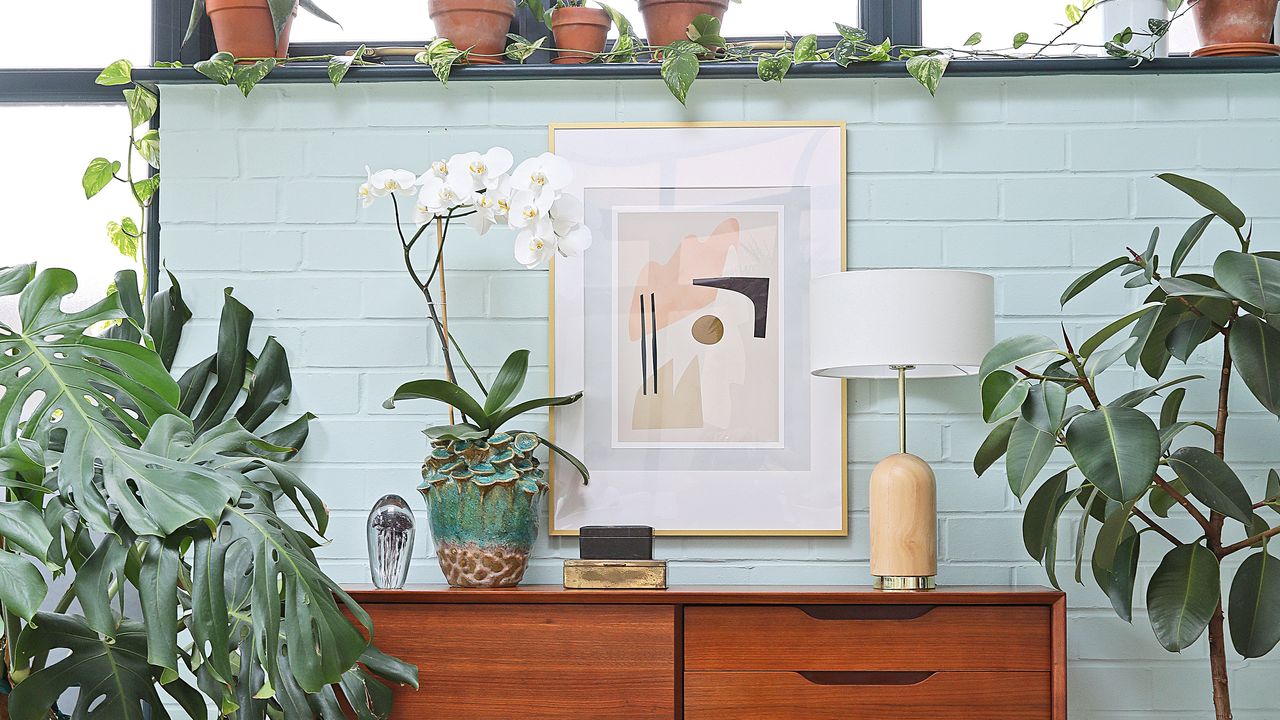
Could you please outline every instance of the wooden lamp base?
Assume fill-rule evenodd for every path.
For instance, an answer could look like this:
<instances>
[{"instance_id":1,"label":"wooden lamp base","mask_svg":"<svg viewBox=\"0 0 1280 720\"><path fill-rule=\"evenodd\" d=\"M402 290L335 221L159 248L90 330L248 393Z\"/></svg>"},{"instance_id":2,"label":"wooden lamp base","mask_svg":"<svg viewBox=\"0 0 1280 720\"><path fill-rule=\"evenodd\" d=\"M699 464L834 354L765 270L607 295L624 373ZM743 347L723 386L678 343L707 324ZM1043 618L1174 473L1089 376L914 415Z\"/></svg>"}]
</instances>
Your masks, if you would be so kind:
<instances>
[{"instance_id":1,"label":"wooden lamp base","mask_svg":"<svg viewBox=\"0 0 1280 720\"><path fill-rule=\"evenodd\" d=\"M870 482L870 570L877 588L887 590L932 590L935 586L934 578L937 573L937 534L936 483L933 471L925 461L911 454L899 453L885 458L874 469Z\"/></svg>"}]
</instances>

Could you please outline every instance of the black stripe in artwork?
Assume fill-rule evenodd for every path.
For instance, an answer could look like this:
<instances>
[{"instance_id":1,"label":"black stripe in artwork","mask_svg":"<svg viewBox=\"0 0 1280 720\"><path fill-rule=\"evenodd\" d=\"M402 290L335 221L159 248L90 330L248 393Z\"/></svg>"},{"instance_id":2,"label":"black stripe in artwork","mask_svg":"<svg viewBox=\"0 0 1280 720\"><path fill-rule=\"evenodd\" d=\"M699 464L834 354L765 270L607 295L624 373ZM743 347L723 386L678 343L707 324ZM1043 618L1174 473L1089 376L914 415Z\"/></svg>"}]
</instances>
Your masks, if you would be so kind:
<instances>
[{"instance_id":1,"label":"black stripe in artwork","mask_svg":"<svg viewBox=\"0 0 1280 720\"><path fill-rule=\"evenodd\" d=\"M652 354L653 376L653 387L655 395L659 394L658 361L658 332L656 316L656 301L654 293L650 293L650 304L652 336L651 350Z\"/></svg>"},{"instance_id":2,"label":"black stripe in artwork","mask_svg":"<svg viewBox=\"0 0 1280 720\"><path fill-rule=\"evenodd\" d=\"M643 294L640 294L640 301L641 335L640 341L641 345L642 369L642 395L648 395L648 374L647 327L646 318L645 299Z\"/></svg>"}]
</instances>

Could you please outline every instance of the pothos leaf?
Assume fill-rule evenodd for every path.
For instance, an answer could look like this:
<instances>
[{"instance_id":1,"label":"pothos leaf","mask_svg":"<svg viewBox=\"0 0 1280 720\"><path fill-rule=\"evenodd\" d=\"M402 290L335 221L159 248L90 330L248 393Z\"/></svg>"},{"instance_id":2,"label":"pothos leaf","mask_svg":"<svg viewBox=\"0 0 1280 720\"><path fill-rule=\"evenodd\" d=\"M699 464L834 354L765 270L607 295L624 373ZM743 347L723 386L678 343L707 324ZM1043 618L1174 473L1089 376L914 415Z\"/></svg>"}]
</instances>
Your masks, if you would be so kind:
<instances>
[{"instance_id":1,"label":"pothos leaf","mask_svg":"<svg viewBox=\"0 0 1280 720\"><path fill-rule=\"evenodd\" d=\"M276 67L277 61L273 58L266 58L247 66L243 65L236 66L233 72L233 80L244 96L248 96L258 82L265 78Z\"/></svg>"},{"instance_id":2,"label":"pothos leaf","mask_svg":"<svg viewBox=\"0 0 1280 720\"><path fill-rule=\"evenodd\" d=\"M907 60L907 70L917 81L929 91L931 95L935 95L940 81L947 67L949 60L945 55L937 54L913 56Z\"/></svg>"},{"instance_id":3,"label":"pothos leaf","mask_svg":"<svg viewBox=\"0 0 1280 720\"><path fill-rule=\"evenodd\" d=\"M227 52L217 52L207 60L196 62L193 67L199 73L224 86L230 83L233 78L235 67L234 56Z\"/></svg>"},{"instance_id":4,"label":"pothos leaf","mask_svg":"<svg viewBox=\"0 0 1280 720\"><path fill-rule=\"evenodd\" d=\"M688 93L699 72L699 64L696 54L688 52L677 52L671 49L674 45L665 50L660 72L663 79L670 92L683 104L687 104Z\"/></svg>"}]
</instances>

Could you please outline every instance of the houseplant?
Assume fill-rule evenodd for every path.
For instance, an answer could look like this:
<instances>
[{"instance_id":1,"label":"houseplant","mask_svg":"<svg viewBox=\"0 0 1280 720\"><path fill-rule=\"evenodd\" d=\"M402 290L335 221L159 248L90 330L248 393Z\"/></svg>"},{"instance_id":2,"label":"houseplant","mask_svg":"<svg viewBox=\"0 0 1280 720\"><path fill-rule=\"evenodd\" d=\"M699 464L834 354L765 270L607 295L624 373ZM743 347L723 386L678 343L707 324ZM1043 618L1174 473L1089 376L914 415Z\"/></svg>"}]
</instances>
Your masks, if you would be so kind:
<instances>
[{"instance_id":1,"label":"houseplant","mask_svg":"<svg viewBox=\"0 0 1280 720\"><path fill-rule=\"evenodd\" d=\"M535 433L502 430L506 424L534 410L573 404L582 394L516 401L528 374L529 350L517 350L510 355L487 386L448 329L444 256L450 227L456 221L466 222L480 236L499 224L517 230L514 258L528 269L546 265L556 253L570 257L588 249L592 233L584 226L581 200L565 192L573 173L567 162L550 152L526 160L512 170L513 156L505 148L493 148L485 153L464 153L436 162L420 177L407 170L372 171L357 191L365 206L384 196L391 200L406 271L426 303L427 315L443 355L445 378L420 380L403 384L385 404L389 409L401 400L428 399L448 405L450 423L425 429L433 448L423 467L423 482L419 488L428 502L430 524L442 570L451 585L476 587L515 586L523 576L536 533L538 503L547 487L534 450L543 444L574 466L586 481L590 474L579 460ZM412 252L430 228L435 230L435 253L428 272L416 266ZM398 197L415 197L414 231L406 236ZM457 382L455 359L461 361L483 398L477 399Z\"/></svg>"},{"instance_id":2,"label":"houseplant","mask_svg":"<svg viewBox=\"0 0 1280 720\"><path fill-rule=\"evenodd\" d=\"M590 62L604 52L607 34L611 25L610 14L603 9L586 7L585 0L559 0L551 13L550 22L558 52L553 62L560 64L581 64Z\"/></svg>"},{"instance_id":3,"label":"houseplant","mask_svg":"<svg viewBox=\"0 0 1280 720\"><path fill-rule=\"evenodd\" d=\"M1277 14L1277 0L1198 0L1193 6L1193 13L1202 48L1196 54L1231 55L1275 54L1258 50L1257 45L1270 43Z\"/></svg>"},{"instance_id":4,"label":"houseplant","mask_svg":"<svg viewBox=\"0 0 1280 720\"><path fill-rule=\"evenodd\" d=\"M457 48L472 51L461 61L484 64L501 64L507 37L517 6L516 0L428 0L428 11L439 37L448 39Z\"/></svg>"},{"instance_id":5,"label":"houseplant","mask_svg":"<svg viewBox=\"0 0 1280 720\"><path fill-rule=\"evenodd\" d=\"M643 17L648 41L653 46L667 46L677 41L686 39L686 31L698 15L708 15L715 18L717 22L722 21L731 0L639 0L638 6Z\"/></svg>"},{"instance_id":6,"label":"houseplant","mask_svg":"<svg viewBox=\"0 0 1280 720\"><path fill-rule=\"evenodd\" d=\"M0 327L0 485L0 572L5 646L0 714L18 720L45 720L69 688L79 687L72 719L168 718L158 692L161 688L191 717L206 717L206 703L240 719L341 717L341 702L385 715L390 709L390 691L376 676L416 686L416 669L379 652L364 636L373 632L368 615L320 570L312 551L327 526L327 508L286 464L305 440L308 414L268 434L258 431L290 395L288 364L282 347L270 340L256 357L246 350L252 314L227 294L216 354L175 380L168 372L189 313L177 285L154 296L145 318L132 271L117 275L114 293L86 310L65 314L59 305L77 286L70 271L24 265L0 270L0 295L19 295L20 325ZM44 603L48 587L37 566L70 579L66 592L49 607ZM295 530L278 515L288 505L309 529ZM124 614L125 593L140 599L141 619ZM344 609L364 627L363 633L345 616ZM67 612L78 601L81 614Z\"/></svg>"},{"instance_id":7,"label":"houseplant","mask_svg":"<svg viewBox=\"0 0 1280 720\"><path fill-rule=\"evenodd\" d=\"M976 454L975 469L980 475L1004 455L1009 484L1019 498L1029 491L1058 448L1065 449L1072 464L1044 481L1025 504L1023 532L1028 553L1042 563L1055 586L1059 520L1070 505L1082 507L1075 543L1075 580L1081 581L1086 541L1092 534L1091 573L1121 619L1130 620L1143 540L1164 546L1164 558L1148 579L1146 601L1151 625L1160 644L1173 653L1189 647L1206 631L1217 720L1231 719L1226 653L1227 614L1233 647L1245 658L1263 657L1280 641L1280 584L1273 577L1278 561L1267 544L1280 530L1264 512L1280 508L1280 474L1273 470L1264 478L1251 478L1252 494L1225 456L1233 381L1241 381L1268 412L1280 415L1280 393L1275 384L1280 333L1280 253L1254 250L1245 214L1217 189L1192 179L1166 173L1158 176L1209 211L1186 230L1161 267L1158 227L1142 253L1132 249L1072 282L1061 297L1063 304L1116 270L1129 277L1126 287L1150 289L1145 302L1078 344L1063 332L1063 344L1042 336L1018 336L999 343L984 360L980 373L984 419L997 425ZM1217 255L1211 275L1183 271L1183 265L1208 226L1221 221L1233 230L1240 247ZM1149 375L1155 383L1107 400L1099 394L1098 375L1122 358ZM1209 379L1195 374L1166 378L1171 359L1183 361L1204 344L1220 350L1221 370ZM1211 384L1217 401L1213 415L1183 417L1182 403L1190 383ZM1224 559L1247 553L1231 581L1226 599L1220 593ZM1162 392L1165 396L1156 421L1140 408ZM1166 522L1175 513L1193 525L1190 533ZM1083 396L1082 404L1070 405L1072 394Z\"/></svg>"},{"instance_id":8,"label":"houseplant","mask_svg":"<svg viewBox=\"0 0 1280 720\"><path fill-rule=\"evenodd\" d=\"M203 15L207 13L212 24L217 46L220 51L242 58L287 58L291 25L299 7L324 20L336 24L338 23L311 0L194 0L184 43L193 36Z\"/></svg>"}]
</instances>

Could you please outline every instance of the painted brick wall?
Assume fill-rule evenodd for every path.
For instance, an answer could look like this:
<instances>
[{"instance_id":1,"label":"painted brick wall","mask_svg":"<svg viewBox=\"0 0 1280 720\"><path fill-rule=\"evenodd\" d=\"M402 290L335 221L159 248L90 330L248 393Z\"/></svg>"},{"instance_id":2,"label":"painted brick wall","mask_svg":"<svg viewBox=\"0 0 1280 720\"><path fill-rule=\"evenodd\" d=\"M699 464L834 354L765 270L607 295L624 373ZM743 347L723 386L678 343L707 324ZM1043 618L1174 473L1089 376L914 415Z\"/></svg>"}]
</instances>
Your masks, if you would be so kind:
<instances>
[{"instance_id":1,"label":"painted brick wall","mask_svg":"<svg viewBox=\"0 0 1280 720\"><path fill-rule=\"evenodd\" d=\"M163 88L163 260L183 280L206 344L190 344L184 363L209 351L224 286L258 312L257 335L274 334L288 348L295 371L294 409L320 415L299 466L335 512L330 544L320 550L328 570L343 582L368 581L363 530L367 508L385 492L413 497L428 417L419 406L388 413L380 403L398 383L437 369L415 292L403 274L387 205L360 210L353 194L365 166L423 168L434 158L500 143L523 157L546 149L546 123L597 121L843 119L849 123L849 258L851 267L933 266L980 269L997 275L998 334L1057 333L1059 321L1080 338L1140 298L1107 282L1060 311L1056 297L1071 278L1145 239L1157 222L1171 243L1201 210L1151 177L1163 169L1189 173L1217 183L1257 220L1255 237L1280 245L1280 149L1275 120L1280 114L1280 75L949 79L933 100L910 80L792 80L783 86L737 81L700 81L686 111L656 81L412 84L260 86L247 101L232 88L173 86ZM997 470L975 480L969 461L986 430L977 415L972 381L920 381L913 386L912 450L934 464L938 474L943 584L1044 583L1044 572L1022 550L1019 507ZM893 385L857 381L850 387L851 533L848 539L663 539L657 544L677 583L868 583L867 478L876 461L894 448L896 399ZM1071 585L1069 643L1073 718L1210 718L1205 642L1174 656L1159 649L1141 613L1132 627L1115 618L1100 592ZM510 257L511 238L499 231L481 240L462 231L451 241L449 287L453 330L487 372L517 345L534 349L534 385L546 382L546 274L521 270ZM1256 482L1277 458L1275 422L1238 387L1228 454ZM1233 662L1238 719L1275 718L1280 709L1273 685L1280 661ZM558 583L559 558L574 556L576 543L542 539L529 581ZM441 581L425 537L420 537L412 581ZM1210 387L1190 391L1183 411L1207 414L1215 405ZM1200 244L1189 264L1202 265L1230 241L1219 232ZM1104 390L1119 392L1142 381L1126 369L1106 373ZM1216 352L1206 347L1191 360L1192 369L1212 372ZM1060 575L1069 581L1074 561L1064 549ZM1159 542L1151 541L1143 563L1155 567Z\"/></svg>"}]
</instances>

